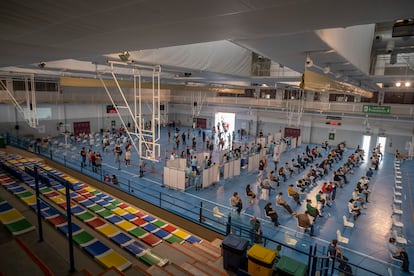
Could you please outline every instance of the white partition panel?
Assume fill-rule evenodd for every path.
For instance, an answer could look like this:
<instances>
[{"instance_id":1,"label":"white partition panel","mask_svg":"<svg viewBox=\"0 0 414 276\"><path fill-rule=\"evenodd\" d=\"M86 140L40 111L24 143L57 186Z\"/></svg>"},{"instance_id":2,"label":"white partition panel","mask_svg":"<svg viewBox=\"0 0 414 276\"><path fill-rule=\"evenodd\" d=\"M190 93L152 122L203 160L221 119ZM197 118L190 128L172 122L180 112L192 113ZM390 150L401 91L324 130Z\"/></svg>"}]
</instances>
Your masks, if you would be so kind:
<instances>
[{"instance_id":1,"label":"white partition panel","mask_svg":"<svg viewBox=\"0 0 414 276\"><path fill-rule=\"evenodd\" d=\"M223 178L226 179L231 177L229 169L230 165L229 162L226 163L222 166L224 167L223 170Z\"/></svg>"},{"instance_id":2,"label":"white partition panel","mask_svg":"<svg viewBox=\"0 0 414 276\"><path fill-rule=\"evenodd\" d=\"M178 161L179 163L178 168L183 169L187 168L186 167L186 164L187 162L185 158L182 158L178 159Z\"/></svg>"},{"instance_id":3,"label":"white partition panel","mask_svg":"<svg viewBox=\"0 0 414 276\"><path fill-rule=\"evenodd\" d=\"M297 138L296 137L292 137L291 140L291 146L289 146L293 149L296 148L297 144Z\"/></svg>"},{"instance_id":4,"label":"white partition panel","mask_svg":"<svg viewBox=\"0 0 414 276\"><path fill-rule=\"evenodd\" d=\"M170 177L171 175L170 182L170 187L176 189L177 189L177 170L171 168L170 171Z\"/></svg>"},{"instance_id":5,"label":"white partition panel","mask_svg":"<svg viewBox=\"0 0 414 276\"><path fill-rule=\"evenodd\" d=\"M177 175L176 179L177 183L176 181L176 189L183 191L185 190L185 172L181 170L177 170L176 173L177 171L176 177Z\"/></svg>"},{"instance_id":6,"label":"white partition panel","mask_svg":"<svg viewBox=\"0 0 414 276\"><path fill-rule=\"evenodd\" d=\"M228 163L229 176L230 178L234 177L234 162L236 161L232 161Z\"/></svg>"},{"instance_id":7,"label":"white partition panel","mask_svg":"<svg viewBox=\"0 0 414 276\"><path fill-rule=\"evenodd\" d=\"M203 179L202 184L203 182L203 188L209 187L211 185L210 180L210 168L208 169L203 170L202 175Z\"/></svg>"},{"instance_id":8,"label":"white partition panel","mask_svg":"<svg viewBox=\"0 0 414 276\"><path fill-rule=\"evenodd\" d=\"M239 176L240 174L240 169L241 165L240 161L241 161L239 158L238 160L234 160L233 164L234 176Z\"/></svg>"},{"instance_id":9,"label":"white partition panel","mask_svg":"<svg viewBox=\"0 0 414 276\"><path fill-rule=\"evenodd\" d=\"M169 186L170 186L170 169L168 167L164 167L164 174L163 178L164 182L164 185Z\"/></svg>"},{"instance_id":10,"label":"white partition panel","mask_svg":"<svg viewBox=\"0 0 414 276\"><path fill-rule=\"evenodd\" d=\"M302 137L300 136L298 136L297 139L297 146L298 148L301 144L302 142Z\"/></svg>"}]
</instances>

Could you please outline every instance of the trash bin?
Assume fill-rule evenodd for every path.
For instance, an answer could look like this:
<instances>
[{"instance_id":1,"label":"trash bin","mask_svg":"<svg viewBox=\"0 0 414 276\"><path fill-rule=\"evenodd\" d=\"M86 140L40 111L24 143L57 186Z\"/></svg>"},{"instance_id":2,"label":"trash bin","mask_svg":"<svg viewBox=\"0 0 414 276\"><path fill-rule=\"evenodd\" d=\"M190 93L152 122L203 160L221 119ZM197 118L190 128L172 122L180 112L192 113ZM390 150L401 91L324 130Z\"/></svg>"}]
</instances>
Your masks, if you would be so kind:
<instances>
[{"instance_id":1,"label":"trash bin","mask_svg":"<svg viewBox=\"0 0 414 276\"><path fill-rule=\"evenodd\" d=\"M5 138L2 136L0 136L0 148L5 148Z\"/></svg>"},{"instance_id":2,"label":"trash bin","mask_svg":"<svg viewBox=\"0 0 414 276\"><path fill-rule=\"evenodd\" d=\"M242 270L245 266L247 257L246 254L248 244L248 240L230 234L224 239L222 243L222 247L223 265L224 269L228 269L237 272L238 268L242 268Z\"/></svg>"},{"instance_id":3,"label":"trash bin","mask_svg":"<svg viewBox=\"0 0 414 276\"><path fill-rule=\"evenodd\" d=\"M248 257L248 273L253 276L264 276L266 275L271 276L273 272L273 264L275 260L276 256L276 252L272 250L257 244L254 244L247 253Z\"/></svg>"}]
</instances>

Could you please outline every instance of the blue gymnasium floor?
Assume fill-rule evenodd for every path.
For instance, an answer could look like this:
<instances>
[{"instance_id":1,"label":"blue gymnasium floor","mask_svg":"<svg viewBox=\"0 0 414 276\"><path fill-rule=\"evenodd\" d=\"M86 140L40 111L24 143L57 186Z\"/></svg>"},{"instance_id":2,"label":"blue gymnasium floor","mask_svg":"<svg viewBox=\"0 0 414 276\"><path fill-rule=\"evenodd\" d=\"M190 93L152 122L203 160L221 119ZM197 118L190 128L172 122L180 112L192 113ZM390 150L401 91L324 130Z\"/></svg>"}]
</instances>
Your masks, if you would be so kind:
<instances>
[{"instance_id":1,"label":"blue gymnasium floor","mask_svg":"<svg viewBox=\"0 0 414 276\"><path fill-rule=\"evenodd\" d=\"M197 192L193 187L184 192L175 191L162 186L162 175L165 157L169 156L172 150L179 151L174 148L173 138L174 132L171 128L171 141L168 141L167 128L163 128L161 138L159 142L164 155L160 162L147 165L144 177L140 179L138 166L139 160L137 153L132 150L131 166L126 167L124 163L117 164L111 148L107 153L103 152L100 142L100 136L96 135L96 139L90 148L94 151L102 152L103 159L103 171L111 175L116 174L121 182L120 189L126 190L130 189L132 193L138 195L138 191L134 190L134 182L144 183L153 190L169 194L184 201L194 201L194 206L198 205L200 201L209 202L211 206L218 206L221 212L232 215L232 220L248 226L253 215L261 219L264 236L268 237L274 240L284 242L285 231L289 232L291 237L298 241L295 247L305 252L309 251L309 246L315 243L326 247L331 240L336 238L337 229L341 230L342 234L349 239L348 245L340 244L343 250L343 254L349 258L352 263L377 271L380 266L380 272L388 275L387 267L392 268L393 275L405 275L398 268L399 264L390 265L390 257L388 253L387 244L392 228L392 208L395 179L394 166L394 155L386 153L369 184L370 191L368 207L362 210L362 214L357 220L353 229L343 227L342 215L348 215L347 203L358 180L365 174L369 164L370 153L365 153L364 162L354 169L354 173L347 175L349 183L342 188L338 188L335 203L330 207L325 207L323 218L317 218L315 225L315 238L295 232L297 220L280 207L276 207L281 227L276 227L264 217L264 206L267 201L259 200L253 204L249 204L244 196L246 184L250 184L257 195L256 172L250 173L242 169L241 175L229 180L222 180L217 184ZM413 195L412 186L414 174L414 160L408 160L401 163L402 185L402 203L400 207L403 211L403 215L398 215L397 219L404 223L404 228L394 228L408 240L408 244L404 246L410 258L414 255L414 250L412 246L413 230ZM315 203L315 195L320 188L320 184L305 195L301 197L302 205L298 207L294 201L287 197L287 188L289 184L294 184L299 177L309 170L310 166L296 173L285 182L281 183L280 187L272 191L269 198L275 208L275 195L281 190L284 194L284 198L296 213L303 213L306 205L305 199L310 197ZM54 160L63 162L63 155L68 163L76 164L80 167L80 157L79 152L81 147L89 148L89 142L72 143L69 150L61 145L63 138L58 138L52 147ZM236 215L229 207L229 199L235 190L243 198L243 210L240 216ZM298 148L288 150L281 154L279 165L289 161L300 153L304 152L307 145L303 144ZM328 175L324 179L331 180L333 171L341 166L354 149L348 149L344 154L344 159L334 164ZM272 155L268 155L268 163L267 172L273 169ZM197 151L201 152L201 138L195 130L198 143ZM291 255L296 253L292 250L287 248L282 250L282 254ZM89 168L83 169L83 173L97 177ZM275 244L267 243L266 247L275 248ZM315 159L313 164L317 164L323 158ZM181 143L179 153L186 148ZM213 152L213 162L217 157L217 152ZM249 137L243 137L243 143L248 141ZM325 156L327 153L321 149L321 153ZM181 133L188 130L181 128ZM184 211L182 215L190 215ZM130 186L124 185L129 182Z\"/></svg>"}]
</instances>

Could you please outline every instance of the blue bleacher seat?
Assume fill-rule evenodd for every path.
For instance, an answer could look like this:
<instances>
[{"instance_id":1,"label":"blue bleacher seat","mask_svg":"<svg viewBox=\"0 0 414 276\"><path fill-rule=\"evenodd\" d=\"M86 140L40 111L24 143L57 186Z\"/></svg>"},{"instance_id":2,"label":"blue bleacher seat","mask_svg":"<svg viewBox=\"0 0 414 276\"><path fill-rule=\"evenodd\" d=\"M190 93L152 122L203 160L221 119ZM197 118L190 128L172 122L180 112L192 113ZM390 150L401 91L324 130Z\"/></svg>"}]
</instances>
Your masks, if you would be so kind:
<instances>
[{"instance_id":1,"label":"blue bleacher seat","mask_svg":"<svg viewBox=\"0 0 414 276\"><path fill-rule=\"evenodd\" d=\"M162 239L163 239L171 235L170 233L162 229L158 229L160 230L153 232L153 234Z\"/></svg>"},{"instance_id":2,"label":"blue bleacher seat","mask_svg":"<svg viewBox=\"0 0 414 276\"><path fill-rule=\"evenodd\" d=\"M119 233L109 238L118 245L121 246L132 240L133 239L124 233L122 232Z\"/></svg>"},{"instance_id":3,"label":"blue bleacher seat","mask_svg":"<svg viewBox=\"0 0 414 276\"><path fill-rule=\"evenodd\" d=\"M130 213L128 213L122 216L122 217L127 220L129 221L138 218L136 216Z\"/></svg>"},{"instance_id":4,"label":"blue bleacher seat","mask_svg":"<svg viewBox=\"0 0 414 276\"><path fill-rule=\"evenodd\" d=\"M196 243L201 242L201 238L200 240L199 238L192 236L189 237L185 240L190 243Z\"/></svg>"},{"instance_id":5,"label":"blue bleacher seat","mask_svg":"<svg viewBox=\"0 0 414 276\"><path fill-rule=\"evenodd\" d=\"M142 219L144 219L144 220L148 222L152 222L156 220L157 219L149 215L148 215Z\"/></svg>"},{"instance_id":6,"label":"blue bleacher seat","mask_svg":"<svg viewBox=\"0 0 414 276\"><path fill-rule=\"evenodd\" d=\"M8 203L4 201L1 205L0 203L0 213L13 209L13 207Z\"/></svg>"},{"instance_id":7,"label":"blue bleacher seat","mask_svg":"<svg viewBox=\"0 0 414 276\"><path fill-rule=\"evenodd\" d=\"M85 251L87 251L91 256L95 257L107 252L111 249L101 242L97 240L96 241L84 247Z\"/></svg>"},{"instance_id":8,"label":"blue bleacher seat","mask_svg":"<svg viewBox=\"0 0 414 276\"><path fill-rule=\"evenodd\" d=\"M117 215L112 215L114 216L111 216L107 218L106 217L107 221L108 221L114 224L118 223L124 220L124 219Z\"/></svg>"},{"instance_id":9,"label":"blue bleacher seat","mask_svg":"<svg viewBox=\"0 0 414 276\"><path fill-rule=\"evenodd\" d=\"M49 205L42 201L40 203L40 210L43 210L49 208ZM36 211L37 209L37 205L35 204L29 206L31 207L31 208Z\"/></svg>"},{"instance_id":10,"label":"blue bleacher seat","mask_svg":"<svg viewBox=\"0 0 414 276\"><path fill-rule=\"evenodd\" d=\"M95 204L94 202L88 199L87 200L80 202L79 203L85 207L87 207L91 206Z\"/></svg>"},{"instance_id":11,"label":"blue bleacher seat","mask_svg":"<svg viewBox=\"0 0 414 276\"><path fill-rule=\"evenodd\" d=\"M151 232L157 229L158 229L158 227L152 224L149 223L144 226L141 227L148 232Z\"/></svg>"},{"instance_id":12,"label":"blue bleacher seat","mask_svg":"<svg viewBox=\"0 0 414 276\"><path fill-rule=\"evenodd\" d=\"M71 213L75 215L80 214L86 211L85 210L85 209L77 205L78 206L71 207Z\"/></svg>"},{"instance_id":13,"label":"blue bleacher seat","mask_svg":"<svg viewBox=\"0 0 414 276\"><path fill-rule=\"evenodd\" d=\"M137 256L141 255L144 251L145 249L139 242L135 241L132 243L131 243L124 247L124 248L132 254L136 256Z\"/></svg>"},{"instance_id":14,"label":"blue bleacher seat","mask_svg":"<svg viewBox=\"0 0 414 276\"><path fill-rule=\"evenodd\" d=\"M57 210L51 207L46 209L45 209L41 211L41 215L45 218L48 218L53 217L60 214Z\"/></svg>"},{"instance_id":15,"label":"blue bleacher seat","mask_svg":"<svg viewBox=\"0 0 414 276\"><path fill-rule=\"evenodd\" d=\"M27 191L26 190L25 188L20 186L15 186L17 187L12 187L14 188L9 189L13 194L17 194L23 192Z\"/></svg>"},{"instance_id":16,"label":"blue bleacher seat","mask_svg":"<svg viewBox=\"0 0 414 276\"><path fill-rule=\"evenodd\" d=\"M59 227L57 227L57 229L66 235L68 234L68 225L66 222L65 224ZM82 229L81 228L81 227L74 223L72 223L72 233L74 233Z\"/></svg>"}]
</instances>

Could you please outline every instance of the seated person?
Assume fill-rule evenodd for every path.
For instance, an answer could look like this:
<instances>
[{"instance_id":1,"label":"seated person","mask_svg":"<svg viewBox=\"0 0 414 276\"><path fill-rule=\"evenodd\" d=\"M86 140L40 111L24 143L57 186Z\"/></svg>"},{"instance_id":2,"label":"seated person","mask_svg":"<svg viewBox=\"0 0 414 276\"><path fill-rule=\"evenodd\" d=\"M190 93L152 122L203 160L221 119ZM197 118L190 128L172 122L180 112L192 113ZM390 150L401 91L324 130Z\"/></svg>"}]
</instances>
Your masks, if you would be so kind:
<instances>
[{"instance_id":1,"label":"seated person","mask_svg":"<svg viewBox=\"0 0 414 276\"><path fill-rule=\"evenodd\" d=\"M295 189L293 185L294 184L290 184L287 190L288 191L288 195L291 196L298 205L301 205L300 199L300 195Z\"/></svg>"},{"instance_id":2,"label":"seated person","mask_svg":"<svg viewBox=\"0 0 414 276\"><path fill-rule=\"evenodd\" d=\"M297 169L297 171L298 173L301 167L301 165L294 159L291 160L292 166L292 167Z\"/></svg>"},{"instance_id":3,"label":"seated person","mask_svg":"<svg viewBox=\"0 0 414 276\"><path fill-rule=\"evenodd\" d=\"M389 237L388 249L391 253L393 257L394 258L402 260L402 268L404 272L409 272L409 260L408 255L404 249L405 248L400 247L396 245L396 239L392 237L390 239Z\"/></svg>"},{"instance_id":4,"label":"seated person","mask_svg":"<svg viewBox=\"0 0 414 276\"><path fill-rule=\"evenodd\" d=\"M269 190L270 193L270 190L274 190L276 188L272 188L274 187L272 186L270 181L269 178L266 178L265 180L260 183L260 187L263 189L265 189Z\"/></svg>"},{"instance_id":5,"label":"seated person","mask_svg":"<svg viewBox=\"0 0 414 276\"><path fill-rule=\"evenodd\" d=\"M276 211L274 210L273 209L272 204L273 203L269 202L265 205L264 209L265 209L266 216L268 216L270 217L272 222L273 222L275 226L279 226L281 224L278 221L278 216Z\"/></svg>"},{"instance_id":6,"label":"seated person","mask_svg":"<svg viewBox=\"0 0 414 276\"><path fill-rule=\"evenodd\" d=\"M116 174L115 176L113 173L112 178L111 180L114 185L119 185L118 178L117 180Z\"/></svg>"},{"instance_id":7,"label":"seated person","mask_svg":"<svg viewBox=\"0 0 414 276\"><path fill-rule=\"evenodd\" d=\"M274 175L274 171L273 170L269 173L269 177L268 177L270 181L275 182L276 182L278 187L279 187L279 180L280 182L279 178Z\"/></svg>"},{"instance_id":8,"label":"seated person","mask_svg":"<svg viewBox=\"0 0 414 276\"><path fill-rule=\"evenodd\" d=\"M356 187L352 193L352 199L354 200L355 204L361 205L363 207L361 208L366 208L365 203L365 199L361 197L360 198L359 191L358 187Z\"/></svg>"},{"instance_id":9,"label":"seated person","mask_svg":"<svg viewBox=\"0 0 414 276\"><path fill-rule=\"evenodd\" d=\"M353 216L354 221L357 220L357 219L361 214L360 208L353 199L350 199L348 204L349 212L354 215Z\"/></svg>"},{"instance_id":10,"label":"seated person","mask_svg":"<svg viewBox=\"0 0 414 276\"><path fill-rule=\"evenodd\" d=\"M104 177L104 181L107 182L111 182L111 179L108 173L106 173Z\"/></svg>"},{"instance_id":11,"label":"seated person","mask_svg":"<svg viewBox=\"0 0 414 276\"><path fill-rule=\"evenodd\" d=\"M289 173L290 178L294 172L293 168L290 167L288 163L289 162L285 162L285 164L284 168L285 174L288 173Z\"/></svg>"},{"instance_id":12,"label":"seated person","mask_svg":"<svg viewBox=\"0 0 414 276\"><path fill-rule=\"evenodd\" d=\"M309 182L307 181L303 178L301 179L299 179L296 183L297 188L299 188L300 189L302 193L304 193L306 189L309 185Z\"/></svg>"},{"instance_id":13,"label":"seated person","mask_svg":"<svg viewBox=\"0 0 414 276\"><path fill-rule=\"evenodd\" d=\"M372 177L374 172L373 172L372 168L369 168L367 172L366 173L366 177L369 179Z\"/></svg>"},{"instance_id":14,"label":"seated person","mask_svg":"<svg viewBox=\"0 0 414 276\"><path fill-rule=\"evenodd\" d=\"M278 175L282 177L283 177L283 181L286 181L287 179L285 172L285 170L283 166L281 166L278 170Z\"/></svg>"},{"instance_id":15,"label":"seated person","mask_svg":"<svg viewBox=\"0 0 414 276\"><path fill-rule=\"evenodd\" d=\"M365 185L364 187L360 180L357 184L355 191L358 190L358 193L364 195L365 195L365 202L368 202L368 197L370 192L371 191L367 189Z\"/></svg>"},{"instance_id":16,"label":"seated person","mask_svg":"<svg viewBox=\"0 0 414 276\"><path fill-rule=\"evenodd\" d=\"M336 170L335 172L334 170L333 175L333 181L337 183L337 187L338 186L341 188L343 188L343 186L345 182L342 177L339 176Z\"/></svg>"},{"instance_id":17,"label":"seated person","mask_svg":"<svg viewBox=\"0 0 414 276\"><path fill-rule=\"evenodd\" d=\"M321 217L323 217L320 213L318 209L312 206L312 201L311 199L307 199L306 210L307 210L309 215L313 217L315 219L312 221L315 221L318 216Z\"/></svg>"},{"instance_id":18,"label":"seated person","mask_svg":"<svg viewBox=\"0 0 414 276\"><path fill-rule=\"evenodd\" d=\"M256 198L256 197L255 193L251 190L250 184L249 183L246 187L245 192L246 190L246 196L250 197L252 200Z\"/></svg>"},{"instance_id":19,"label":"seated person","mask_svg":"<svg viewBox=\"0 0 414 276\"><path fill-rule=\"evenodd\" d=\"M321 210L323 210L325 206L326 202L325 198L323 197L323 193L321 189L316 195L316 202L320 203L321 205Z\"/></svg>"},{"instance_id":20,"label":"seated person","mask_svg":"<svg viewBox=\"0 0 414 276\"><path fill-rule=\"evenodd\" d=\"M296 214L291 208L286 201L282 199L283 194L281 191L276 197L276 204L277 204L284 207L292 216L296 215Z\"/></svg>"},{"instance_id":21,"label":"seated person","mask_svg":"<svg viewBox=\"0 0 414 276\"><path fill-rule=\"evenodd\" d=\"M232 207L236 207L236 211L240 216L240 213L242 209L242 201L240 197L239 197L237 192L234 192L232 197L230 199L230 204Z\"/></svg>"},{"instance_id":22,"label":"seated person","mask_svg":"<svg viewBox=\"0 0 414 276\"><path fill-rule=\"evenodd\" d=\"M311 237L314 236L314 226L312 222L310 220L308 215L308 211L304 211L306 212L301 214L296 215L298 222L298 226L299 226L305 229L305 233L307 231L309 231Z\"/></svg>"}]
</instances>

